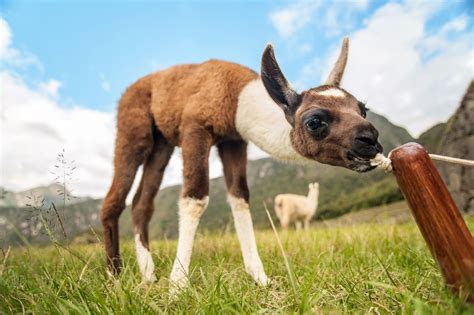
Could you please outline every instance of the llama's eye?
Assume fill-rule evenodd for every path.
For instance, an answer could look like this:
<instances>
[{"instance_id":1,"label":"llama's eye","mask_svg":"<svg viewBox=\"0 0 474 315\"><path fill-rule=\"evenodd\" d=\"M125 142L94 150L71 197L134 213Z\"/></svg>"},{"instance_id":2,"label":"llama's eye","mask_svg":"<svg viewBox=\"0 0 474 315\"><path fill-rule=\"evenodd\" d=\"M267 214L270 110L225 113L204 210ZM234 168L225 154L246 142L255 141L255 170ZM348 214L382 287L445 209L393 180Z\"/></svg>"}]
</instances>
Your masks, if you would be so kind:
<instances>
[{"instance_id":1,"label":"llama's eye","mask_svg":"<svg viewBox=\"0 0 474 315\"><path fill-rule=\"evenodd\" d=\"M366 106L366 104L362 102L358 102L359 108L361 112L361 116L365 119L367 115L367 113L369 110Z\"/></svg>"},{"instance_id":2,"label":"llama's eye","mask_svg":"<svg viewBox=\"0 0 474 315\"><path fill-rule=\"evenodd\" d=\"M320 128L328 125L327 122L323 121L318 118L315 117L306 122L306 127L311 131L315 131Z\"/></svg>"}]
</instances>

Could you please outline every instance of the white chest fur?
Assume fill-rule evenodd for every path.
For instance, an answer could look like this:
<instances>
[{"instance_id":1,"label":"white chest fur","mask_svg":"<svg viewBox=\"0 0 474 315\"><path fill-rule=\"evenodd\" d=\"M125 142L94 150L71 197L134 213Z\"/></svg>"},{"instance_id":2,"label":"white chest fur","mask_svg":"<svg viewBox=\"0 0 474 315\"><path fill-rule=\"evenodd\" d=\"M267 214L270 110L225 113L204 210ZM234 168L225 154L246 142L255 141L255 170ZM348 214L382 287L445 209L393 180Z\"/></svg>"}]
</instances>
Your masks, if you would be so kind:
<instances>
[{"instance_id":1,"label":"white chest fur","mask_svg":"<svg viewBox=\"0 0 474 315\"><path fill-rule=\"evenodd\" d=\"M309 161L306 158L298 154L291 145L290 136L291 126L286 120L283 112L273 100L269 96L261 80L257 79L248 83L242 91L239 97L236 116L236 128L240 135L247 141L251 141L261 149L276 159L286 161Z\"/></svg>"}]
</instances>

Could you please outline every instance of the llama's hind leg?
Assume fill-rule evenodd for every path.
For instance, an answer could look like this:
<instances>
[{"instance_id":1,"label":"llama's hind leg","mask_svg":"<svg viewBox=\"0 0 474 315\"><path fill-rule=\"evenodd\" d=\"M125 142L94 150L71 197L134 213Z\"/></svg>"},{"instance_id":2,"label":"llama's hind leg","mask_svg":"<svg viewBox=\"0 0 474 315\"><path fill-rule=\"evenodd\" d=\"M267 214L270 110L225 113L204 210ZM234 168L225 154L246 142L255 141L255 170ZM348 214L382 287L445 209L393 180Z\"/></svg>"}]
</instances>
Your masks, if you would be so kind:
<instances>
[{"instance_id":1,"label":"llama's hind leg","mask_svg":"<svg viewBox=\"0 0 474 315\"><path fill-rule=\"evenodd\" d=\"M307 231L309 230L311 217L309 218L305 218L304 223L304 230Z\"/></svg>"},{"instance_id":2,"label":"llama's hind leg","mask_svg":"<svg viewBox=\"0 0 474 315\"><path fill-rule=\"evenodd\" d=\"M115 147L114 170L114 176L111 187L103 203L101 214L101 218L104 231L104 240L109 270L115 273L119 273L121 266L119 248L119 234L118 223L119 217L125 207L125 201L134 180L138 166L142 164L148 156L152 149L153 143L153 122L149 113L150 95L149 90L144 86L137 83L128 89L123 95L119 103L119 107L117 119L117 131Z\"/></svg>"},{"instance_id":3,"label":"llama's hind leg","mask_svg":"<svg viewBox=\"0 0 474 315\"><path fill-rule=\"evenodd\" d=\"M114 274L118 274L121 269L121 262L119 248L119 233L118 220L125 207L125 201L128 194L133 183L138 167L143 162L143 151L138 153L141 149L132 145L117 143L115 154L115 169L112 184L103 202L101 213L101 219L103 227L104 241L107 259L107 263L109 271Z\"/></svg>"},{"instance_id":4,"label":"llama's hind leg","mask_svg":"<svg viewBox=\"0 0 474 315\"><path fill-rule=\"evenodd\" d=\"M188 276L193 244L195 235L200 219L208 204L209 182L209 171L208 160L210 149L212 145L212 135L205 129L199 126L188 126L187 130L183 130L182 137L183 179L183 190L178 204L179 210L179 233L178 246L175 260L171 272L170 279L172 286L171 292L175 293L177 289L181 289L187 285L189 281Z\"/></svg>"},{"instance_id":5,"label":"llama's hind leg","mask_svg":"<svg viewBox=\"0 0 474 315\"><path fill-rule=\"evenodd\" d=\"M154 211L153 201L159 189L162 180L163 174L173 151L174 147L161 137L156 140L151 154L145 162L143 169L143 173L140 185L133 200L132 207L132 218L135 236L135 242L137 259L144 282L152 282L156 280L154 273L154 264L150 252L148 235L149 223Z\"/></svg>"},{"instance_id":6,"label":"llama's hind leg","mask_svg":"<svg viewBox=\"0 0 474 315\"><path fill-rule=\"evenodd\" d=\"M228 188L228 201L231 207L234 219L235 227L240 244L246 270L250 275L258 284L265 285L269 282L265 272L261 260L259 256L254 233L252 220L249 208L249 191L246 178L247 148L247 144L242 141L233 141L220 144L218 148L223 165L226 184Z\"/></svg>"}]
</instances>

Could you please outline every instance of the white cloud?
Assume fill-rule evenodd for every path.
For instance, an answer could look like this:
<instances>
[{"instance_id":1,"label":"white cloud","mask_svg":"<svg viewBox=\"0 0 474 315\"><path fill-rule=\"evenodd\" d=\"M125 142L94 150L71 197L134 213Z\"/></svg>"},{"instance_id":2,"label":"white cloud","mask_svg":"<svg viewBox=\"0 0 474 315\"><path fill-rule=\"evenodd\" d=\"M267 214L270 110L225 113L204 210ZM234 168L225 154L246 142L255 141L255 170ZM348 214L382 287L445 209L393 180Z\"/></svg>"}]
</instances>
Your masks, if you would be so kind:
<instances>
[{"instance_id":1,"label":"white cloud","mask_svg":"<svg viewBox=\"0 0 474 315\"><path fill-rule=\"evenodd\" d=\"M317 10L320 5L320 1L299 1L284 8L279 9L275 11L270 14L270 20L279 33L283 37L288 37L292 35L297 31L301 29L308 24L311 20L313 13Z\"/></svg>"},{"instance_id":2,"label":"white cloud","mask_svg":"<svg viewBox=\"0 0 474 315\"><path fill-rule=\"evenodd\" d=\"M441 30L442 33L447 33L453 31L457 32L465 30L467 26L468 22L468 17L465 13L453 19L444 25Z\"/></svg>"},{"instance_id":3,"label":"white cloud","mask_svg":"<svg viewBox=\"0 0 474 315\"><path fill-rule=\"evenodd\" d=\"M8 57L12 55L10 46L11 44L11 32L7 22L3 19L0 19L0 59L4 60L8 58Z\"/></svg>"},{"instance_id":4,"label":"white cloud","mask_svg":"<svg viewBox=\"0 0 474 315\"><path fill-rule=\"evenodd\" d=\"M448 38L448 36L464 31L466 29L468 21L467 16L463 14L452 19L444 24L436 34L423 38L420 44L420 47L425 55L430 55L449 48L451 42Z\"/></svg>"},{"instance_id":5,"label":"white cloud","mask_svg":"<svg viewBox=\"0 0 474 315\"><path fill-rule=\"evenodd\" d=\"M115 126L113 114L78 107L66 108L60 106L50 94L41 89L37 90L30 89L21 78L12 73L1 71L0 78L2 85L2 111L1 124L3 149L1 153L2 163L2 180L1 185L9 189L18 190L24 189L39 185L49 184L54 178L48 173L55 161L56 154L64 148L68 157L75 160L78 168L76 172L77 185L76 190L79 194L92 194L96 196L103 192L106 178L110 178L112 154L113 137Z\"/></svg>"},{"instance_id":6,"label":"white cloud","mask_svg":"<svg viewBox=\"0 0 474 315\"><path fill-rule=\"evenodd\" d=\"M335 1L322 12L323 15L321 19L323 24L323 30L326 37L332 37L342 35L352 30L356 24L356 18L355 13L356 13L366 8L364 5L364 1Z\"/></svg>"},{"instance_id":7,"label":"white cloud","mask_svg":"<svg viewBox=\"0 0 474 315\"><path fill-rule=\"evenodd\" d=\"M35 65L41 68L41 65L36 57L30 54L21 52L11 46L13 36L12 35L11 30L6 20L0 17L0 60L3 65L11 65L17 67L25 67L31 65Z\"/></svg>"},{"instance_id":8,"label":"white cloud","mask_svg":"<svg viewBox=\"0 0 474 315\"><path fill-rule=\"evenodd\" d=\"M368 107L387 116L394 123L404 126L416 136L437 122L446 120L456 108L470 80L474 76L472 33L464 33L451 40L447 38L447 31L462 30L461 22L449 22L434 35L430 36L426 33L425 26L426 22L438 9L437 4L416 3L389 3L378 9L366 22L365 27L351 34L349 58L344 80L342 86L360 99L368 101ZM315 85L319 80L324 81L339 52L340 47L337 43L324 63L317 58L303 70L300 78L297 82L299 86ZM428 42L435 46L436 54L426 54ZM316 78L318 73L325 75ZM320 65L324 65L322 72Z\"/></svg>"},{"instance_id":9,"label":"white cloud","mask_svg":"<svg viewBox=\"0 0 474 315\"><path fill-rule=\"evenodd\" d=\"M318 22L326 36L336 36L351 29L355 26L354 14L367 9L369 0L358 0L336 1L332 2L328 1L304 1L291 2L285 7L281 8L270 13L270 20L278 32L281 37L288 38L292 36L309 24L314 21Z\"/></svg>"},{"instance_id":10,"label":"white cloud","mask_svg":"<svg viewBox=\"0 0 474 315\"><path fill-rule=\"evenodd\" d=\"M47 95L53 97L57 97L58 95L59 89L62 85L63 84L59 81L54 79L47 80L49 81L39 83L39 85L38 85L41 91L45 93Z\"/></svg>"}]
</instances>

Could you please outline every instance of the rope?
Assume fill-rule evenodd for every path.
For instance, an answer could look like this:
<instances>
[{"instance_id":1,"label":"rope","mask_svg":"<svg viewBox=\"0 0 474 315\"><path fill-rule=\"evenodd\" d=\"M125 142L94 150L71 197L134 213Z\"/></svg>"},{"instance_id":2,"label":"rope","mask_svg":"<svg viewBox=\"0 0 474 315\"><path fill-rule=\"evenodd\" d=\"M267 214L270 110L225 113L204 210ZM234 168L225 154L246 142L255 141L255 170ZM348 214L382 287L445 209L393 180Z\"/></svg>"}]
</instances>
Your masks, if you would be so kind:
<instances>
[{"instance_id":1,"label":"rope","mask_svg":"<svg viewBox=\"0 0 474 315\"><path fill-rule=\"evenodd\" d=\"M388 173L393 171L392 170L391 160L380 153L377 153L377 154L374 158L370 160L370 164L373 166L379 167L383 169L383 170Z\"/></svg>"},{"instance_id":2,"label":"rope","mask_svg":"<svg viewBox=\"0 0 474 315\"><path fill-rule=\"evenodd\" d=\"M450 157L446 156L431 154L429 154L429 155L432 160L436 160L445 162L463 165L470 166L474 166L474 160L469 160L457 158Z\"/></svg>"},{"instance_id":3,"label":"rope","mask_svg":"<svg viewBox=\"0 0 474 315\"><path fill-rule=\"evenodd\" d=\"M432 154L428 154L432 160L436 160L450 163L468 166L474 166L474 162L473 160L469 160L450 157L446 156ZM370 160L370 165L382 168L386 172L390 172L392 171L392 167L390 158L386 157L382 154L378 153L374 158Z\"/></svg>"}]
</instances>

